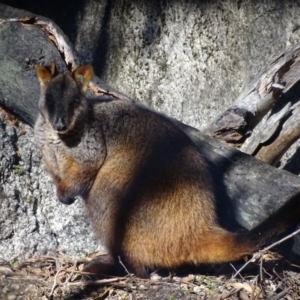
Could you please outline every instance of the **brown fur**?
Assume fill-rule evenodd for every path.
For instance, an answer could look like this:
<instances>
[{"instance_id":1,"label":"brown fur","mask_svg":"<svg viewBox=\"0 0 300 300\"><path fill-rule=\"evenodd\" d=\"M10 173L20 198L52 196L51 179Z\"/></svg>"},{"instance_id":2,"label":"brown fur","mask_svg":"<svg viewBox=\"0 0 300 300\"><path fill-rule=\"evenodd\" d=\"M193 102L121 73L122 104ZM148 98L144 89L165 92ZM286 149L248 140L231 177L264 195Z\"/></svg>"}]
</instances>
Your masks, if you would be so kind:
<instances>
[{"instance_id":1,"label":"brown fur","mask_svg":"<svg viewBox=\"0 0 300 300\"><path fill-rule=\"evenodd\" d=\"M42 150L45 163L56 185L59 201L70 205L76 196L81 196L85 201L87 212L95 232L112 257L108 259L98 259L86 266L87 271L103 270L107 271L110 264L115 267L119 255L131 271L140 276L148 276L146 269L161 268L176 268L184 264L218 263L239 260L297 223L300 215L299 194L295 196L280 210L259 226L246 234L231 233L220 227L216 211L215 191L214 183L205 159L189 137L168 118L133 102L106 98L101 101L87 101L84 94L92 75L92 67L83 65L72 74L54 76L54 71L39 66L37 74L41 83L40 114L35 127L36 140Z\"/></svg>"}]
</instances>

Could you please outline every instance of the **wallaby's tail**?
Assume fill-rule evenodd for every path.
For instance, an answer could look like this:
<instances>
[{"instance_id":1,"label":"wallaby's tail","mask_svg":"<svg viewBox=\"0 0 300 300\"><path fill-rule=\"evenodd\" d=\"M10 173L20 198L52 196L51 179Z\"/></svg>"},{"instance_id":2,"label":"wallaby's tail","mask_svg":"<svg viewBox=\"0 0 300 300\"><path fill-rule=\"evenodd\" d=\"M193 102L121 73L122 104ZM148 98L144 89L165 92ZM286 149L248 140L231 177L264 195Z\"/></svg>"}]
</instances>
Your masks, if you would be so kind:
<instances>
[{"instance_id":1,"label":"wallaby's tail","mask_svg":"<svg viewBox=\"0 0 300 300\"><path fill-rule=\"evenodd\" d=\"M273 242L279 236L283 234L289 230L294 228L300 221L300 192L298 192L290 198L287 202L263 222L253 229L246 233L246 239L251 241L255 248L252 250L254 251Z\"/></svg>"},{"instance_id":2,"label":"wallaby's tail","mask_svg":"<svg viewBox=\"0 0 300 300\"><path fill-rule=\"evenodd\" d=\"M253 229L246 233L236 234L227 231L221 228L216 228L200 238L198 250L195 256L198 263L204 262L211 263L221 263L239 260L270 244L283 234L297 225L300 221L300 191L294 195L280 208L262 223Z\"/></svg>"}]
</instances>

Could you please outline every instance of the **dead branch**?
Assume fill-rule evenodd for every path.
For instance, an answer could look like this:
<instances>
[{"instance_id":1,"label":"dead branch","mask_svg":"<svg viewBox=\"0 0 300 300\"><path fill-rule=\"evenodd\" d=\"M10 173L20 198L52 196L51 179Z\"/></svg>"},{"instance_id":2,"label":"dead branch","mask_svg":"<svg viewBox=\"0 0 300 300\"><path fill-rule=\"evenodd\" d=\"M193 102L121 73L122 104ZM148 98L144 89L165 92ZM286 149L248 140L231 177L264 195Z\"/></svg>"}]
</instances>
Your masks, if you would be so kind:
<instances>
[{"instance_id":1,"label":"dead branch","mask_svg":"<svg viewBox=\"0 0 300 300\"><path fill-rule=\"evenodd\" d=\"M293 237L297 234L300 233L300 228L298 229L292 233L276 242L255 253L252 258L248 261L236 272L232 278L234 278L241 273L242 270L249 264L254 261L262 259L263 255L269 250L277 245L278 245L287 240Z\"/></svg>"},{"instance_id":2,"label":"dead branch","mask_svg":"<svg viewBox=\"0 0 300 300\"><path fill-rule=\"evenodd\" d=\"M271 110L276 102L279 101L281 95L286 93L299 81L300 77L299 64L300 66L300 42L284 52L280 55L252 82L247 90L241 94L231 107L221 114L206 128L206 132L212 136L224 141L229 144L235 147L240 147L266 114Z\"/></svg>"},{"instance_id":3,"label":"dead branch","mask_svg":"<svg viewBox=\"0 0 300 300\"><path fill-rule=\"evenodd\" d=\"M290 102L287 106L280 111L281 115L280 118L276 119L275 122L273 117L279 115L272 115L266 122L264 127L260 130L260 134L252 139L255 143L249 144L245 151L247 153L256 155L255 157L265 162L275 166L281 158L294 142L298 140L300 136L300 103L295 103L297 104L291 107ZM269 133L269 136L267 138L263 138L263 133ZM253 147L254 144L257 147Z\"/></svg>"}]
</instances>

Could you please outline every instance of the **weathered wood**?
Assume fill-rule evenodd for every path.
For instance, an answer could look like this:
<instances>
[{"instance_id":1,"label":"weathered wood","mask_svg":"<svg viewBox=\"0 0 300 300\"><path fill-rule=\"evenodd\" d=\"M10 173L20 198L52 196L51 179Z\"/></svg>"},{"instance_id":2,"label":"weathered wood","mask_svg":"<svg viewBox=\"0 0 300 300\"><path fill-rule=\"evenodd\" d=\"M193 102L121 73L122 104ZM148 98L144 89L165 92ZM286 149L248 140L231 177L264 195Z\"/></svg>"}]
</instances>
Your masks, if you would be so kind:
<instances>
[{"instance_id":1,"label":"weathered wood","mask_svg":"<svg viewBox=\"0 0 300 300\"><path fill-rule=\"evenodd\" d=\"M206 128L205 132L212 136L224 141L233 146L240 147L244 142L248 136L250 136L252 131L267 113L272 109L274 105L280 98L280 96L288 92L300 79L300 42L286 51L280 55L252 82L247 90L241 94L231 107L221 114ZM252 152L256 151L251 146Z\"/></svg>"},{"instance_id":2,"label":"weathered wood","mask_svg":"<svg viewBox=\"0 0 300 300\"><path fill-rule=\"evenodd\" d=\"M267 118L263 120L258 129L256 129L248 140L242 145L241 150L258 158L272 165L276 165L285 153L292 145L292 144L298 140L300 135L299 128L300 117L299 116L299 107L300 93L300 82L298 82L293 88L283 95L274 107Z\"/></svg>"},{"instance_id":3,"label":"weathered wood","mask_svg":"<svg viewBox=\"0 0 300 300\"><path fill-rule=\"evenodd\" d=\"M272 129L274 129L274 133L267 138L260 141L257 139L258 144L259 148L256 148L257 152L256 151L255 157L265 162L275 166L279 161L284 154L290 147L300 136L300 103L298 103L292 107L289 105L287 105L285 110L282 110L283 113L280 119L277 119L277 124L270 119L268 119L272 122L266 122L266 126L264 126L264 132L272 132ZM282 120L282 122L278 121Z\"/></svg>"},{"instance_id":4,"label":"weathered wood","mask_svg":"<svg viewBox=\"0 0 300 300\"><path fill-rule=\"evenodd\" d=\"M289 102L284 108L277 113L271 115L261 127L257 134L252 134L247 143L243 144L241 148L242 151L251 155L254 155L259 147L260 144L264 144L268 142L275 134L278 131L283 119L290 111L291 105Z\"/></svg>"}]
</instances>

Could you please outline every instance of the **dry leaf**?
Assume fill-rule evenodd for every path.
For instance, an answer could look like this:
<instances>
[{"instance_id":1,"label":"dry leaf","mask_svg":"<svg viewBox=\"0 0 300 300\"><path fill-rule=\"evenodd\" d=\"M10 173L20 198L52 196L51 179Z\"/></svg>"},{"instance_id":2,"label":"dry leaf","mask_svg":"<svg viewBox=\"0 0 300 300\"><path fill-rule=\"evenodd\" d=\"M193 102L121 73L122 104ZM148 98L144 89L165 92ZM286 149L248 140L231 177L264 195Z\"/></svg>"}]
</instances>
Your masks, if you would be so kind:
<instances>
[{"instance_id":1,"label":"dry leaf","mask_svg":"<svg viewBox=\"0 0 300 300\"><path fill-rule=\"evenodd\" d=\"M190 275L187 276L182 278L181 281L184 282L190 282L194 280L195 279L195 275L190 274Z\"/></svg>"},{"instance_id":2,"label":"dry leaf","mask_svg":"<svg viewBox=\"0 0 300 300\"><path fill-rule=\"evenodd\" d=\"M231 286L237 290L239 290L243 289L250 294L253 294L256 298L259 294L259 299L263 299L262 291L260 288L260 287L244 282L246 283L229 283L228 286Z\"/></svg>"},{"instance_id":3,"label":"dry leaf","mask_svg":"<svg viewBox=\"0 0 300 300\"><path fill-rule=\"evenodd\" d=\"M11 275L13 274L13 271L9 268L4 266L0 266L0 276L6 275L4 276Z\"/></svg>"}]
</instances>

